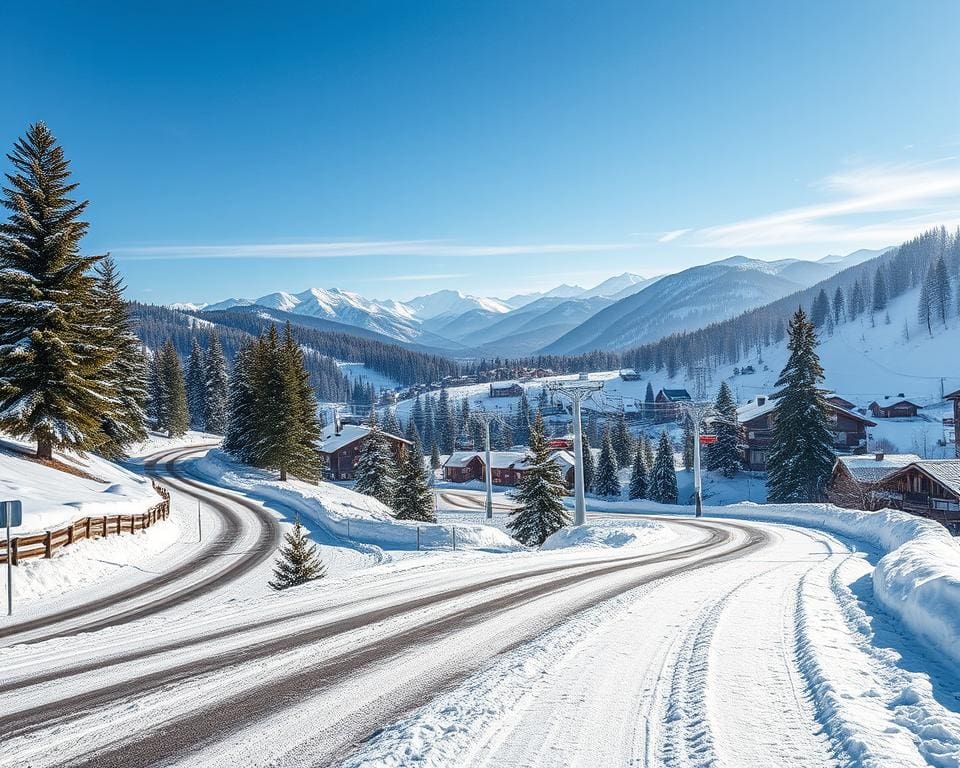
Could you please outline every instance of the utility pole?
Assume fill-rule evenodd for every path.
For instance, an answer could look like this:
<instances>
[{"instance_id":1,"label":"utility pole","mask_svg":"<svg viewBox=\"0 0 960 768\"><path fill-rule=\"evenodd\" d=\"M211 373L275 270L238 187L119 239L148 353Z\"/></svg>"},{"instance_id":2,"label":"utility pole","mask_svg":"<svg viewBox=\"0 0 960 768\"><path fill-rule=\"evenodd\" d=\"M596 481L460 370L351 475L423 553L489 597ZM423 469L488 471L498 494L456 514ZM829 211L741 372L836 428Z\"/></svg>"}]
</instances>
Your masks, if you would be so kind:
<instances>
[{"instance_id":1,"label":"utility pole","mask_svg":"<svg viewBox=\"0 0 960 768\"><path fill-rule=\"evenodd\" d=\"M547 382L546 386L552 391L564 396L571 400L573 408L574 455L575 461L574 479L575 493L575 506L574 525L585 525L585 492L583 472L583 455L581 413L581 404L582 400L603 388L603 381L590 381L585 373L581 373L577 380Z\"/></svg>"},{"instance_id":2,"label":"utility pole","mask_svg":"<svg viewBox=\"0 0 960 768\"><path fill-rule=\"evenodd\" d=\"M480 409L471 412L471 418L475 419L483 425L484 431L485 467L485 485L486 489L485 518L489 520L493 519L492 478L490 426L492 422L501 420L500 414L495 411L488 411Z\"/></svg>"}]
</instances>

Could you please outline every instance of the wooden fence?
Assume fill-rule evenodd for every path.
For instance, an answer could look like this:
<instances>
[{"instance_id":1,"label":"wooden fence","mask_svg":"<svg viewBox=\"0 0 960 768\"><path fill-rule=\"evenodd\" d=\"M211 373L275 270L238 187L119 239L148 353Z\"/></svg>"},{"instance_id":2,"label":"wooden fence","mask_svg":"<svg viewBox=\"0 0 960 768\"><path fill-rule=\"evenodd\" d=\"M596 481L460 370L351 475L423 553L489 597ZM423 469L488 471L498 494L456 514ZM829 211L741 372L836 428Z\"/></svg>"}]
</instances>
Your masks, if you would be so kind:
<instances>
[{"instance_id":1,"label":"wooden fence","mask_svg":"<svg viewBox=\"0 0 960 768\"><path fill-rule=\"evenodd\" d=\"M168 518L170 513L170 496L167 490L155 484L154 489L163 500L143 514L137 515L122 515L87 517L75 521L65 527L43 533L24 536L12 537L10 544L10 556L14 566L21 560L32 558L49 558L59 549L83 539L94 539L118 534L131 533L148 528L158 521ZM6 541L5 537L0 537L0 563L7 563Z\"/></svg>"}]
</instances>

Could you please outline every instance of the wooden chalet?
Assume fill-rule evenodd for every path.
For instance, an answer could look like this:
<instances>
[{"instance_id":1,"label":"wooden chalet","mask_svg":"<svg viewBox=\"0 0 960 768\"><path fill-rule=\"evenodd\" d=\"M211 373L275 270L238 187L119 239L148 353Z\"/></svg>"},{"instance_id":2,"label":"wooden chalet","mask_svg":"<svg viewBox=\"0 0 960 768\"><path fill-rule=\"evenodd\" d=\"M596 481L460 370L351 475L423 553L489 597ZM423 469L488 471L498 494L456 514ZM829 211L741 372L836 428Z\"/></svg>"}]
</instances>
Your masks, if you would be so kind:
<instances>
[{"instance_id":1,"label":"wooden chalet","mask_svg":"<svg viewBox=\"0 0 960 768\"><path fill-rule=\"evenodd\" d=\"M876 401L870 403L868 408L873 416L877 418L909 418L916 417L921 406L908 400L900 400L890 404L881 404Z\"/></svg>"},{"instance_id":2,"label":"wooden chalet","mask_svg":"<svg viewBox=\"0 0 960 768\"><path fill-rule=\"evenodd\" d=\"M623 369L619 371L619 376L621 380L626 381L638 381L642 379L642 377L640 373L633 369Z\"/></svg>"},{"instance_id":3,"label":"wooden chalet","mask_svg":"<svg viewBox=\"0 0 960 768\"><path fill-rule=\"evenodd\" d=\"M518 397L522 394L523 390L522 386L516 382L494 382L489 385L489 395L491 398L500 397Z\"/></svg>"},{"instance_id":4,"label":"wooden chalet","mask_svg":"<svg viewBox=\"0 0 960 768\"><path fill-rule=\"evenodd\" d=\"M444 480L451 482L461 483L485 479L485 453L478 451L457 451L450 455L442 467ZM491 451L491 473L493 485L516 486L529 467L527 463L528 451ZM551 460L558 465L562 476L568 487L573 487L575 462L572 452L565 450L557 450L550 456ZM599 451L591 449L596 458Z\"/></svg>"},{"instance_id":5,"label":"wooden chalet","mask_svg":"<svg viewBox=\"0 0 960 768\"><path fill-rule=\"evenodd\" d=\"M833 405L850 410L856 410L856 405L848 400L835 394L833 394L826 397L827 402Z\"/></svg>"},{"instance_id":6,"label":"wooden chalet","mask_svg":"<svg viewBox=\"0 0 960 768\"><path fill-rule=\"evenodd\" d=\"M960 459L915 461L890 476L885 482L890 498L889 506L940 521L955 531L960 527Z\"/></svg>"},{"instance_id":7,"label":"wooden chalet","mask_svg":"<svg viewBox=\"0 0 960 768\"><path fill-rule=\"evenodd\" d=\"M742 448L744 465L750 470L765 471L773 436L776 402L763 394L738 409L738 416L743 436ZM876 423L855 412L828 402L830 429L833 435L833 443L836 453L852 453L866 449L866 428L876 426Z\"/></svg>"},{"instance_id":8,"label":"wooden chalet","mask_svg":"<svg viewBox=\"0 0 960 768\"><path fill-rule=\"evenodd\" d=\"M335 425L327 428L317 448L326 461L327 467L326 474L329 479L346 481L353 480L363 441L370 435L371 427L364 425L340 425L338 430ZM411 443L403 437L388 433L383 433L392 448L395 458L399 460L403 452Z\"/></svg>"},{"instance_id":9,"label":"wooden chalet","mask_svg":"<svg viewBox=\"0 0 960 768\"><path fill-rule=\"evenodd\" d=\"M955 449L956 458L960 458L960 440L957 439L957 429L960 424L960 389L945 396L945 399L953 401L953 429Z\"/></svg>"},{"instance_id":10,"label":"wooden chalet","mask_svg":"<svg viewBox=\"0 0 960 768\"><path fill-rule=\"evenodd\" d=\"M659 423L674 421L679 421L681 417L681 402L688 402L693 401L687 389L668 389L664 388L659 391L656 396L654 409L655 413L655 420Z\"/></svg>"},{"instance_id":11,"label":"wooden chalet","mask_svg":"<svg viewBox=\"0 0 960 768\"><path fill-rule=\"evenodd\" d=\"M890 477L910 464L921 460L920 456L913 454L878 454L841 456L837 458L827 489L827 497L830 502L842 507L871 511L891 506L888 481Z\"/></svg>"}]
</instances>

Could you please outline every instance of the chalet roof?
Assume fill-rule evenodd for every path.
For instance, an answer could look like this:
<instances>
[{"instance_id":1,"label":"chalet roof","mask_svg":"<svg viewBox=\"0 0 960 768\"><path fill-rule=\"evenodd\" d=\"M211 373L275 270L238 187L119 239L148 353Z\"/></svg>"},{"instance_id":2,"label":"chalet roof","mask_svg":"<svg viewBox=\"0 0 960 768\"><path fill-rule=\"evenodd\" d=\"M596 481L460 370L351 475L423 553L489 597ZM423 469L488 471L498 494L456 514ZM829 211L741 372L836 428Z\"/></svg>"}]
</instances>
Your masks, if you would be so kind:
<instances>
[{"instance_id":1,"label":"chalet roof","mask_svg":"<svg viewBox=\"0 0 960 768\"><path fill-rule=\"evenodd\" d=\"M527 451L491 451L491 468L496 469L510 469L523 470L527 468L527 457L531 454ZM481 451L457 451L450 455L443 465L445 467L464 468L476 457L484 464L485 452ZM572 452L564 450L557 450L550 455L550 459L559 465L563 472L575 465L575 460ZM592 453L597 453L596 449L591 449Z\"/></svg>"},{"instance_id":2,"label":"chalet roof","mask_svg":"<svg viewBox=\"0 0 960 768\"><path fill-rule=\"evenodd\" d=\"M333 453L368 436L371 431L371 427L364 425L342 425L338 436L333 424L324 429L323 435L319 443L319 450L324 453ZM391 439L409 445L411 442L400 436L385 432L384 434Z\"/></svg>"},{"instance_id":3,"label":"chalet roof","mask_svg":"<svg viewBox=\"0 0 960 768\"><path fill-rule=\"evenodd\" d=\"M672 402L679 401L691 401L692 399L689 393L686 389L667 389L665 388L660 390L666 399Z\"/></svg>"},{"instance_id":4,"label":"chalet roof","mask_svg":"<svg viewBox=\"0 0 960 768\"><path fill-rule=\"evenodd\" d=\"M755 399L737 409L738 421L744 423L769 413L775 409L777 405L777 401L770 398L766 397L763 404L758 405ZM876 423L870 420L858 413L833 403L828 402L828 407L832 410L845 415L868 426L876 426ZM764 395L759 397L763 399Z\"/></svg>"},{"instance_id":5,"label":"chalet roof","mask_svg":"<svg viewBox=\"0 0 960 768\"><path fill-rule=\"evenodd\" d=\"M507 382L494 382L489 385L493 389L509 389L520 386L518 382L514 381Z\"/></svg>"},{"instance_id":6,"label":"chalet roof","mask_svg":"<svg viewBox=\"0 0 960 768\"><path fill-rule=\"evenodd\" d=\"M884 454L882 459L877 460L875 453L866 455L846 456L838 457L838 461L854 479L860 482L878 482L910 464L921 460L919 456L912 454Z\"/></svg>"},{"instance_id":7,"label":"chalet roof","mask_svg":"<svg viewBox=\"0 0 960 768\"><path fill-rule=\"evenodd\" d=\"M465 467L475 458L479 457L482 463L484 458L477 451L456 451L449 456L442 466L447 467Z\"/></svg>"},{"instance_id":8,"label":"chalet roof","mask_svg":"<svg viewBox=\"0 0 960 768\"><path fill-rule=\"evenodd\" d=\"M905 399L901 399L893 403L887 404L882 404L876 401L870 402L870 407L875 405L879 408L884 409L892 408L901 405L909 405L922 410L923 406Z\"/></svg>"},{"instance_id":9,"label":"chalet roof","mask_svg":"<svg viewBox=\"0 0 960 768\"><path fill-rule=\"evenodd\" d=\"M945 399L950 400L960 400L960 390L955 391L944 396Z\"/></svg>"},{"instance_id":10,"label":"chalet roof","mask_svg":"<svg viewBox=\"0 0 960 768\"><path fill-rule=\"evenodd\" d=\"M913 462L910 466L915 466L955 494L960 498L960 459L949 459L945 460L924 460Z\"/></svg>"}]
</instances>

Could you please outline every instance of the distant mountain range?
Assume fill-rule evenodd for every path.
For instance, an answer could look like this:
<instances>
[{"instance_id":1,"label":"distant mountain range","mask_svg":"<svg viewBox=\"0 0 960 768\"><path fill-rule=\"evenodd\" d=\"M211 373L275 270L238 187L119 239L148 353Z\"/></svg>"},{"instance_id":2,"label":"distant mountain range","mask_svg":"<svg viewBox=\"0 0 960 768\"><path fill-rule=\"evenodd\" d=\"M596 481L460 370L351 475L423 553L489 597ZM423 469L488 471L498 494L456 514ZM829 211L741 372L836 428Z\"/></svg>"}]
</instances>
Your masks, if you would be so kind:
<instances>
[{"instance_id":1,"label":"distant mountain range","mask_svg":"<svg viewBox=\"0 0 960 768\"><path fill-rule=\"evenodd\" d=\"M516 295L506 299L474 296L454 290L440 290L405 302L375 300L342 289L310 289L297 293L275 292L256 299L232 298L208 305L172 304L169 308L202 313L239 309L275 319L283 318L312 327L353 328L405 344L442 351L455 356L522 356L536 353L567 354L599 349L620 350L676 332L693 329L775 300L827 278L844 269L880 255L883 251L860 250L843 257L830 255L816 262L793 259L770 262L736 256L661 277L647 278L629 272L614 276L589 289L565 284L548 291Z\"/></svg>"}]
</instances>

